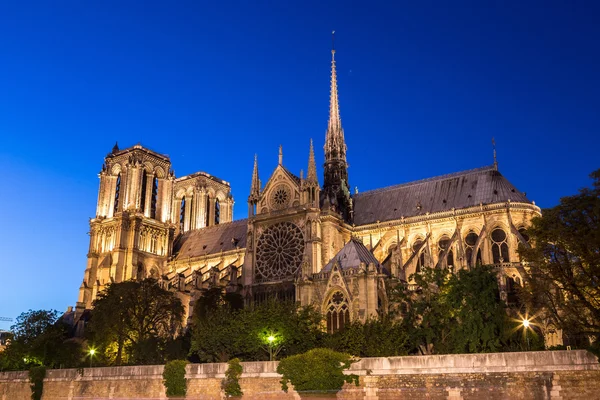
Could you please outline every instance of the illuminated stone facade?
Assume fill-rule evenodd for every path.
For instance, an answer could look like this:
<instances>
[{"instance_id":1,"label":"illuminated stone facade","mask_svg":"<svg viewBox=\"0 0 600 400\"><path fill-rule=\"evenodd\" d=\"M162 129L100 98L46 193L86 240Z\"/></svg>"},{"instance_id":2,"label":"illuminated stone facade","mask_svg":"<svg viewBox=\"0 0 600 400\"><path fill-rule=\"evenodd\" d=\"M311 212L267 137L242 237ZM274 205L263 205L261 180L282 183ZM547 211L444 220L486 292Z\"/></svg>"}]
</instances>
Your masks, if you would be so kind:
<instances>
[{"instance_id":1,"label":"illuminated stone facade","mask_svg":"<svg viewBox=\"0 0 600 400\"><path fill-rule=\"evenodd\" d=\"M248 200L248 219L233 221L233 200L229 183L202 172L179 178L173 175L169 158L139 146L121 150L116 146L106 158L101 172L97 212L91 222L88 262L80 292L78 310L89 308L100 290L109 283L154 276L164 287L177 292L189 311L204 289L213 286L241 293L247 302L259 302L271 297L294 300L303 305L314 305L324 313L328 330L335 331L351 320L364 320L377 315L388 306L387 290L389 283L401 281L413 286L410 276L424 268L450 267L453 271L480 263L496 265L503 299L512 303L515 286L521 284L523 270L517 252L518 244L528 245L526 230L532 217L540 215L540 209L501 175L495 162L490 166L361 193L351 193L346 158L347 150L339 110L335 54L332 50L330 112L324 147L325 158L323 186L319 183L312 140L308 152L307 174L297 176L284 167L282 149L279 154L279 163L263 186L259 177L256 157Z\"/></svg>"}]
</instances>

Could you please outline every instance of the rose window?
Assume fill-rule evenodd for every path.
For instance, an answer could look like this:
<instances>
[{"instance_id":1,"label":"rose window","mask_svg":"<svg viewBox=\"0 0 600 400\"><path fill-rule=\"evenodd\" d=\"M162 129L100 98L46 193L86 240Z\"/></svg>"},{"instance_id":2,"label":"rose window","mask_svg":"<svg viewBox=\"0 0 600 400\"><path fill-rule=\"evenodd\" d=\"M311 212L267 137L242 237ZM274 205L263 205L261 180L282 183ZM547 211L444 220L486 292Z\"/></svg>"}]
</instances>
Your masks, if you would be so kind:
<instances>
[{"instance_id":1,"label":"rose window","mask_svg":"<svg viewBox=\"0 0 600 400\"><path fill-rule=\"evenodd\" d=\"M258 240L256 248L256 278L260 280L267 281L281 280L287 278L293 277L296 273L303 259L304 247L304 241L301 229L295 225L289 222L283 222L268 227L263 233Z\"/></svg>"},{"instance_id":2,"label":"rose window","mask_svg":"<svg viewBox=\"0 0 600 400\"><path fill-rule=\"evenodd\" d=\"M281 184L274 189L271 198L272 207L276 209L282 209L286 207L291 199L291 193L289 187L283 184Z\"/></svg>"}]
</instances>

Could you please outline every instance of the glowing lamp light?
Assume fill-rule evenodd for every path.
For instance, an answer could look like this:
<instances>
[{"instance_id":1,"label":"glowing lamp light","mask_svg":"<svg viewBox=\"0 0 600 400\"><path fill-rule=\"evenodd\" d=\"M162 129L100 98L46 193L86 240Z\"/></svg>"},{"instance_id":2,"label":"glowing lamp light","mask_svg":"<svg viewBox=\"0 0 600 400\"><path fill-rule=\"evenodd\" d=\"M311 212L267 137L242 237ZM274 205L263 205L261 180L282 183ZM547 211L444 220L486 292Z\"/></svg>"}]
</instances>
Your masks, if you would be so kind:
<instances>
[{"instance_id":1,"label":"glowing lamp light","mask_svg":"<svg viewBox=\"0 0 600 400\"><path fill-rule=\"evenodd\" d=\"M273 343L275 341L275 337L273 335L269 335L271 336L268 336L267 340L269 343Z\"/></svg>"},{"instance_id":2,"label":"glowing lamp light","mask_svg":"<svg viewBox=\"0 0 600 400\"><path fill-rule=\"evenodd\" d=\"M91 349L90 348L89 353L92 357L95 353L96 352L95 349Z\"/></svg>"},{"instance_id":3,"label":"glowing lamp light","mask_svg":"<svg viewBox=\"0 0 600 400\"><path fill-rule=\"evenodd\" d=\"M523 319L522 323L525 328L528 328L530 325L530 321L527 319Z\"/></svg>"}]
</instances>

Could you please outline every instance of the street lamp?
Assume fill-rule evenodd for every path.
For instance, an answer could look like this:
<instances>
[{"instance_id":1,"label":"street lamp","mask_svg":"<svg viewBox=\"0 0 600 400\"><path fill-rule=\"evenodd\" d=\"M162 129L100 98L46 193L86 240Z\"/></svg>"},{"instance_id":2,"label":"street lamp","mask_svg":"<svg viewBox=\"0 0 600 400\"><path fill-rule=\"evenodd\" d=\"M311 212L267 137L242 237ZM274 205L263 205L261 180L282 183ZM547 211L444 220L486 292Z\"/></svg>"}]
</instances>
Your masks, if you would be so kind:
<instances>
[{"instance_id":1,"label":"street lamp","mask_svg":"<svg viewBox=\"0 0 600 400\"><path fill-rule=\"evenodd\" d=\"M88 352L90 357L90 368L92 368L93 357L95 354L96 350L94 348L90 348Z\"/></svg>"},{"instance_id":2,"label":"street lamp","mask_svg":"<svg viewBox=\"0 0 600 400\"><path fill-rule=\"evenodd\" d=\"M270 361L273 361L273 343L275 342L275 338L273 335L269 335L267 338L268 345L269 351Z\"/></svg>"},{"instance_id":3,"label":"street lamp","mask_svg":"<svg viewBox=\"0 0 600 400\"><path fill-rule=\"evenodd\" d=\"M529 326L530 328L530 323L529 319L526 318L522 320L522 324L524 328L524 332L526 337L527 347L527 351L529 351L529 345L528 330Z\"/></svg>"}]
</instances>

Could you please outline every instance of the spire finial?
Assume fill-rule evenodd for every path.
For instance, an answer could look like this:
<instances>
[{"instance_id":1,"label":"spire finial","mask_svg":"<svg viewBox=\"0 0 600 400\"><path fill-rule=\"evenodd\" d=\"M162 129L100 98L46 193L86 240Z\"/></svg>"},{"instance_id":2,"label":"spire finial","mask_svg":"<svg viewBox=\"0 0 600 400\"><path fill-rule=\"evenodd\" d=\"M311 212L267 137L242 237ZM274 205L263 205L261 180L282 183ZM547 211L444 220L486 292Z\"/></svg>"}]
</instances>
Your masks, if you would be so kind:
<instances>
[{"instance_id":1,"label":"spire finial","mask_svg":"<svg viewBox=\"0 0 600 400\"><path fill-rule=\"evenodd\" d=\"M335 44L334 46L335 42L335 30L333 30L332 33L332 54L336 53L335 52Z\"/></svg>"},{"instance_id":2,"label":"spire finial","mask_svg":"<svg viewBox=\"0 0 600 400\"><path fill-rule=\"evenodd\" d=\"M116 141L114 146L112 150L113 155L114 154L118 152L120 151L118 150L120 150L118 145L118 141Z\"/></svg>"},{"instance_id":3,"label":"spire finial","mask_svg":"<svg viewBox=\"0 0 600 400\"><path fill-rule=\"evenodd\" d=\"M251 187L250 192L250 199L253 199L258 200L260 193L260 186L261 186L259 178L258 167L257 155L255 153L253 171Z\"/></svg>"},{"instance_id":4,"label":"spire finial","mask_svg":"<svg viewBox=\"0 0 600 400\"><path fill-rule=\"evenodd\" d=\"M282 145L280 145L279 148L279 162L278 160L279 165L282 165L283 159Z\"/></svg>"},{"instance_id":5,"label":"spire finial","mask_svg":"<svg viewBox=\"0 0 600 400\"><path fill-rule=\"evenodd\" d=\"M494 162L494 169L497 170L498 170L498 166L496 150L496 145L494 137L492 137L493 154Z\"/></svg>"}]
</instances>

